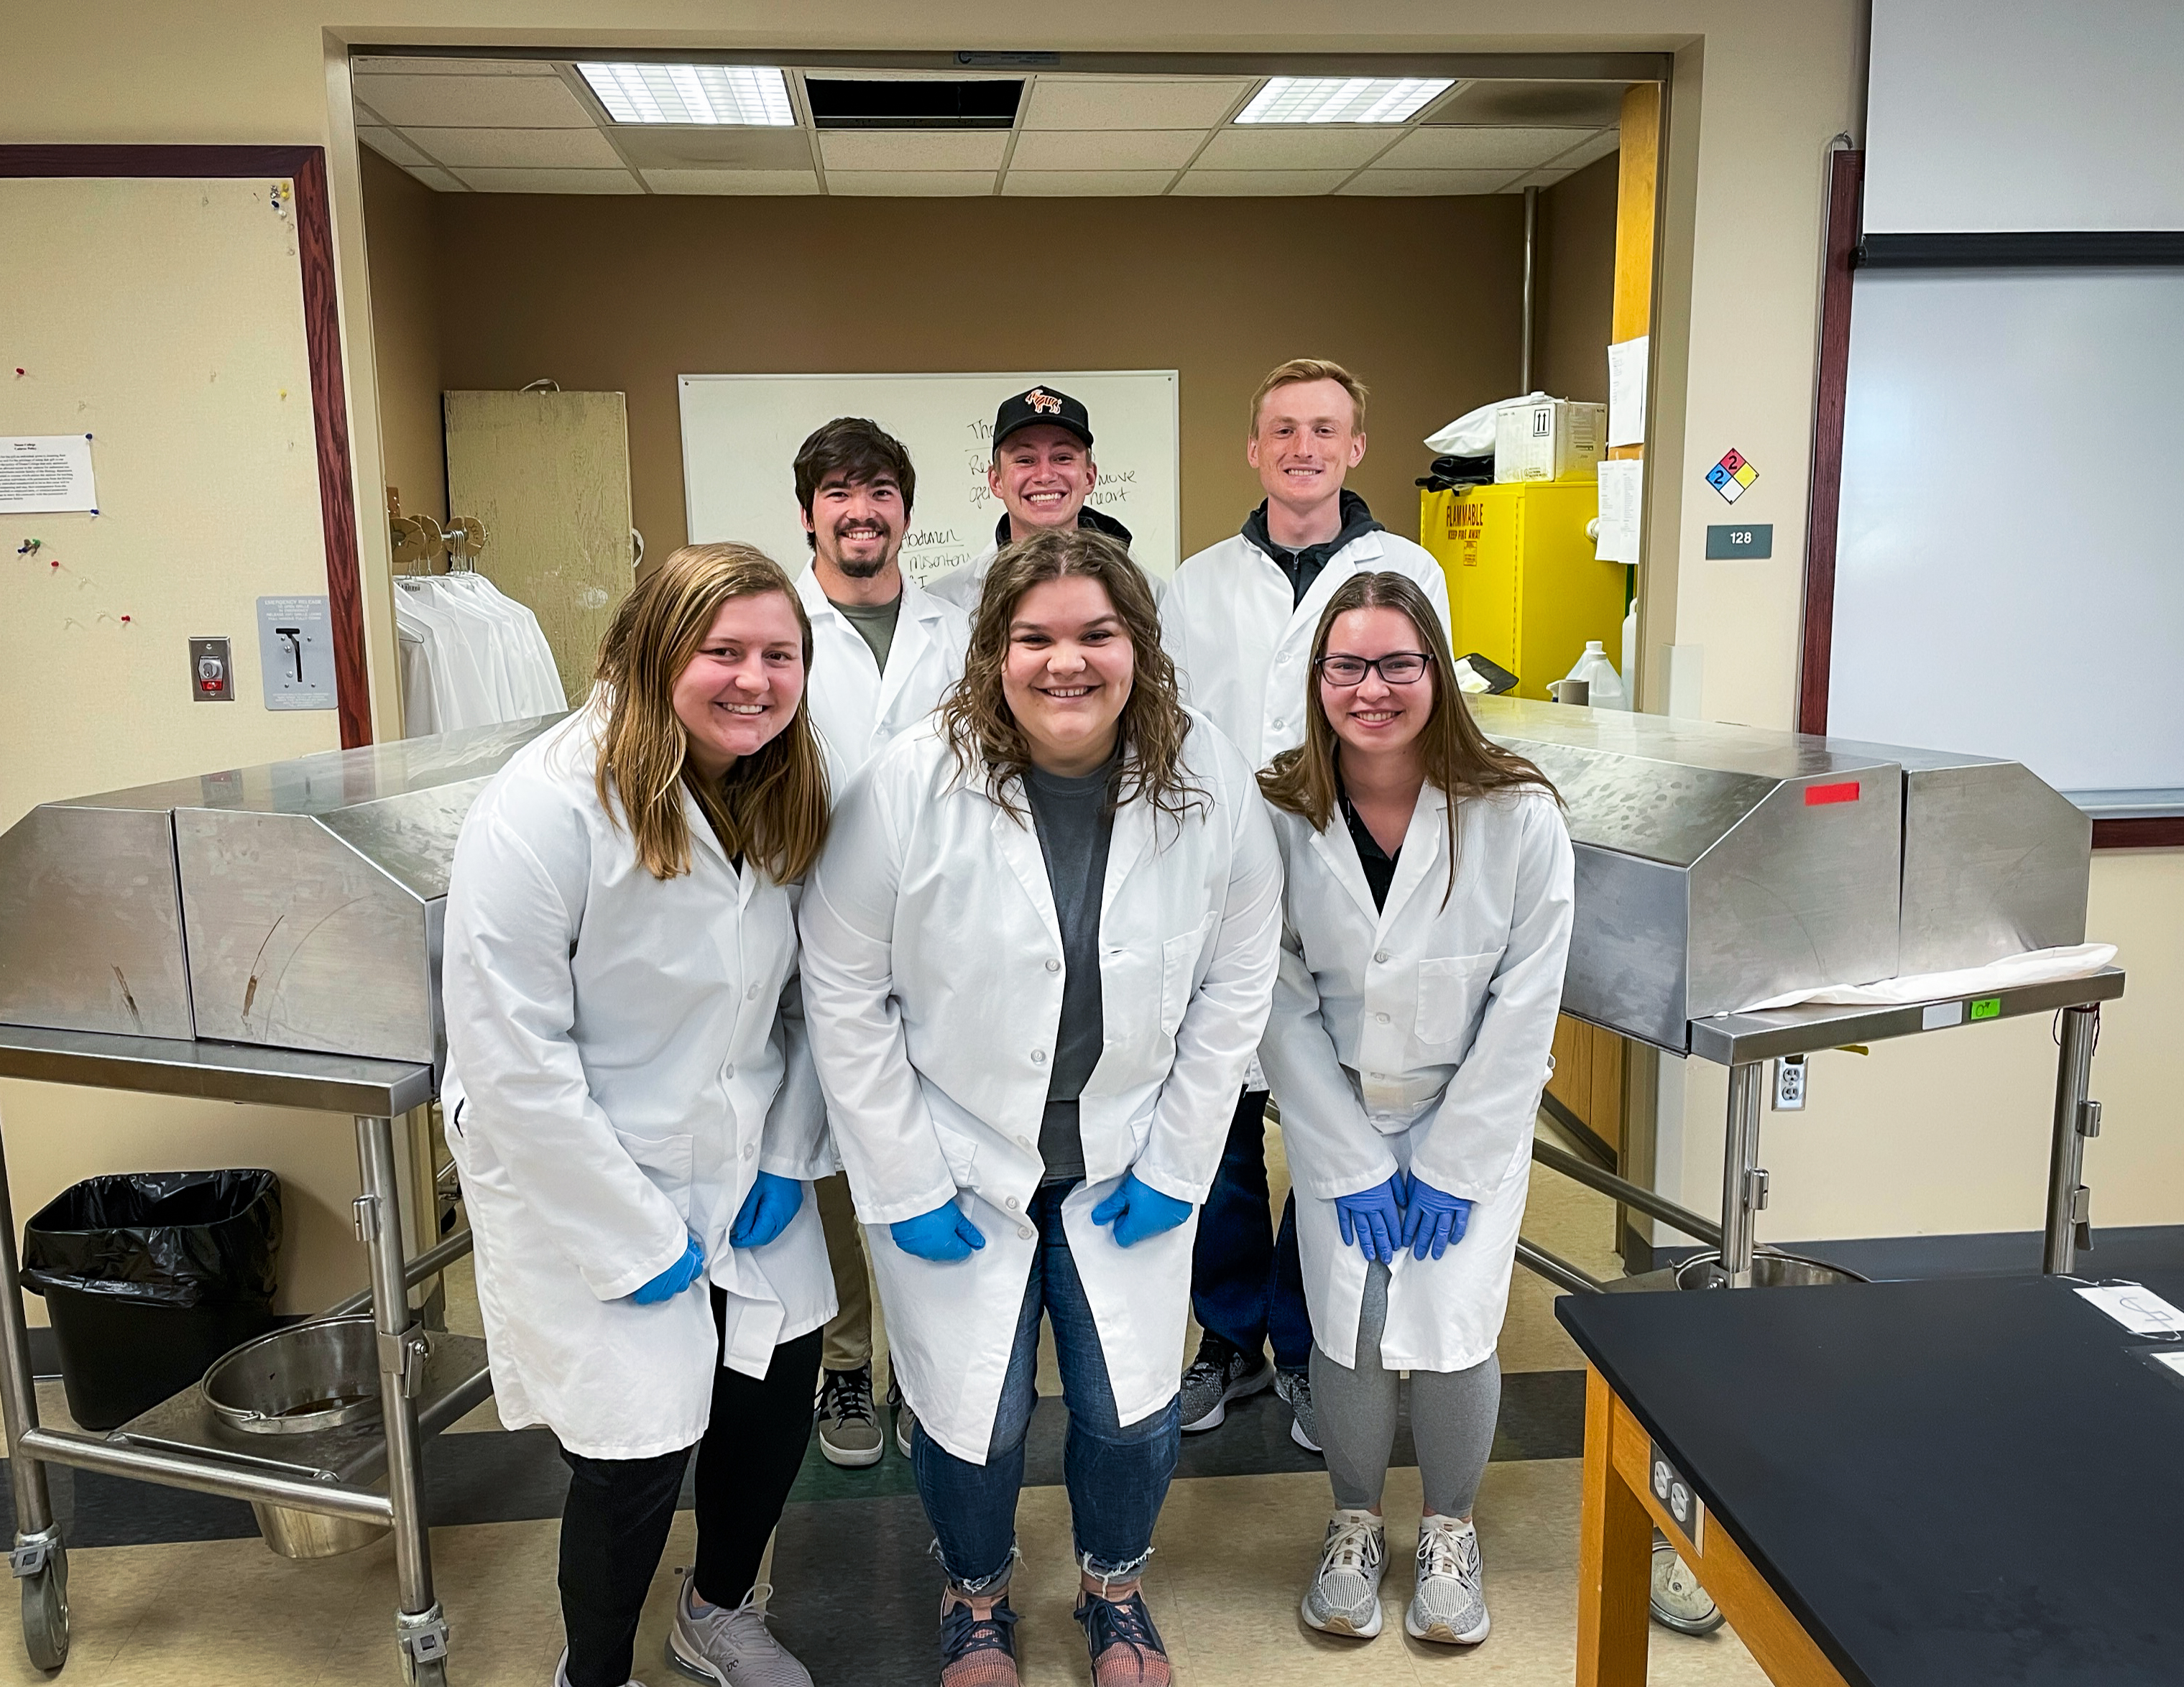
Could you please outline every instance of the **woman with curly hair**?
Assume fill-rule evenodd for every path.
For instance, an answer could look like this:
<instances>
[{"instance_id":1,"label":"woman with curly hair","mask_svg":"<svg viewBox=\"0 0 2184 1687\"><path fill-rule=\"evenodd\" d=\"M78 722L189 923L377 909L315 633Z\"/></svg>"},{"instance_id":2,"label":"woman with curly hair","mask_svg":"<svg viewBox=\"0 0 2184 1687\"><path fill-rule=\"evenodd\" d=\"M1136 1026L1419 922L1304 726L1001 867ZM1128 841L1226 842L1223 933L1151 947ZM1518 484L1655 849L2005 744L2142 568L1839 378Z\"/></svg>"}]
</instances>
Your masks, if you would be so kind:
<instances>
[{"instance_id":1,"label":"woman with curly hair","mask_svg":"<svg viewBox=\"0 0 2184 1687\"><path fill-rule=\"evenodd\" d=\"M1000 553L983 587L961 681L934 719L874 759L846 790L802 910L807 1009L828 1111L879 1281L894 1367L917 1418L911 1459L947 1579L941 1626L944 1687L1008 1687L1017 1680L1008 1594L1042 1314L1051 1322L1069 1417L1065 1459L1084 1626L1097 1687L1165 1687L1172 1674L1139 1585L1180 1441L1177 1401L1195 1217L1217 1164L1234 1098L1268 1012L1279 932L1279 871L1267 816L1242 754L1178 701L1150 587L1119 543L1089 529L1045 532Z\"/></svg>"}]
</instances>

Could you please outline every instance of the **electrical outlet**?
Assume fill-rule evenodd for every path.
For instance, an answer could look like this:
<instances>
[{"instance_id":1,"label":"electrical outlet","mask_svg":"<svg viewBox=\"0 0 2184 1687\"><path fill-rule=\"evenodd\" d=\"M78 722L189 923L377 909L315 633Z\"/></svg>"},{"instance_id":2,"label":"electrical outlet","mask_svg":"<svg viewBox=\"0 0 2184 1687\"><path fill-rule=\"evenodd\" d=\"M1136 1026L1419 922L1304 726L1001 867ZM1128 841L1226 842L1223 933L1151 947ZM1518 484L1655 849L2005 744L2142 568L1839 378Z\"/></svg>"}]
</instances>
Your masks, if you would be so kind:
<instances>
[{"instance_id":1,"label":"electrical outlet","mask_svg":"<svg viewBox=\"0 0 2184 1687\"><path fill-rule=\"evenodd\" d=\"M235 700L231 639L226 636L192 637L188 640L192 693L198 702L227 702Z\"/></svg>"},{"instance_id":2,"label":"electrical outlet","mask_svg":"<svg viewBox=\"0 0 2184 1687\"><path fill-rule=\"evenodd\" d=\"M1808 1069L1808 1055L1793 1055L1779 1058L1774 1063L1772 1110L1780 1111L1802 1111L1806 1103Z\"/></svg>"}]
</instances>

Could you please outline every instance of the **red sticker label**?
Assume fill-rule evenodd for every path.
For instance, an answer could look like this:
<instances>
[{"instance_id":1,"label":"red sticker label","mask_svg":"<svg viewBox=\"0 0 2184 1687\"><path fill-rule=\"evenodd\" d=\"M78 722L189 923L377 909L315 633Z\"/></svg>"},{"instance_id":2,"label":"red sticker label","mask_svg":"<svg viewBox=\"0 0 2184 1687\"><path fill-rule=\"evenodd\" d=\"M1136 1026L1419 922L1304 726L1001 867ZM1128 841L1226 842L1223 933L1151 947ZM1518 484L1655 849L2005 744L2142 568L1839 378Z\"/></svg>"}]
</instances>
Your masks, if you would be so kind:
<instances>
[{"instance_id":1,"label":"red sticker label","mask_svg":"<svg viewBox=\"0 0 2184 1687\"><path fill-rule=\"evenodd\" d=\"M1860 786L1857 781L1805 787L1803 799L1806 805L1812 806L1853 802L1859 799Z\"/></svg>"}]
</instances>

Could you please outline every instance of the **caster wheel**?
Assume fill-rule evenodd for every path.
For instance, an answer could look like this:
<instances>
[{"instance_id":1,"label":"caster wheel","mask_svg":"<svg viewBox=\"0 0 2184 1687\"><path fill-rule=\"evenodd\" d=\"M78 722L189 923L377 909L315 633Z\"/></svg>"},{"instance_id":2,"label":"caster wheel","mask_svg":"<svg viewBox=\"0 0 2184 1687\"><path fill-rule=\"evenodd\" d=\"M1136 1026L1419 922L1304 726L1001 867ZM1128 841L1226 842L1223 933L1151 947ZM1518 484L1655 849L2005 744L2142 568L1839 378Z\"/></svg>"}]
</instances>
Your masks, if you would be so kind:
<instances>
[{"instance_id":1,"label":"caster wheel","mask_svg":"<svg viewBox=\"0 0 2184 1687\"><path fill-rule=\"evenodd\" d=\"M64 1551L56 1547L43 1570L22 1579L22 1627L25 1649L34 1666L47 1674L59 1670L66 1662L70 1640L67 1592L67 1569Z\"/></svg>"},{"instance_id":2,"label":"caster wheel","mask_svg":"<svg viewBox=\"0 0 2184 1687\"><path fill-rule=\"evenodd\" d=\"M1658 1540L1653 1547L1650 1609L1652 1619L1673 1631L1697 1637L1709 1634L1722 1627L1724 1620L1714 1601L1692 1574L1672 1544Z\"/></svg>"}]
</instances>

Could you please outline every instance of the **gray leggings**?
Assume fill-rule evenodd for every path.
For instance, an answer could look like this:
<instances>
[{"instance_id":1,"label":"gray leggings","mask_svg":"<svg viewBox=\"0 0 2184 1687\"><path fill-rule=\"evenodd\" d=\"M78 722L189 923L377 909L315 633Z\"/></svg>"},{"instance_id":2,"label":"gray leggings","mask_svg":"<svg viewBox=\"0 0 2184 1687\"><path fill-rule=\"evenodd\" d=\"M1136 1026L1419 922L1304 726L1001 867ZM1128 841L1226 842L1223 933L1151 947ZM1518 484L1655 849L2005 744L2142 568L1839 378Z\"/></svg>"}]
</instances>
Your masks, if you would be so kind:
<instances>
[{"instance_id":1,"label":"gray leggings","mask_svg":"<svg viewBox=\"0 0 2184 1687\"><path fill-rule=\"evenodd\" d=\"M1309 1364L1318 1428L1338 1506L1348 1509L1379 1508L1397 1426L1400 1376L1380 1363L1379 1345L1387 1311L1389 1267L1377 1261L1368 1264L1353 1367L1341 1365L1315 1344ZM1502 1394L1497 1355L1467 1370L1444 1372L1413 1371L1411 1380L1411 1423L1422 1478L1425 1512L1454 1517L1469 1516L1490 1450Z\"/></svg>"}]
</instances>

